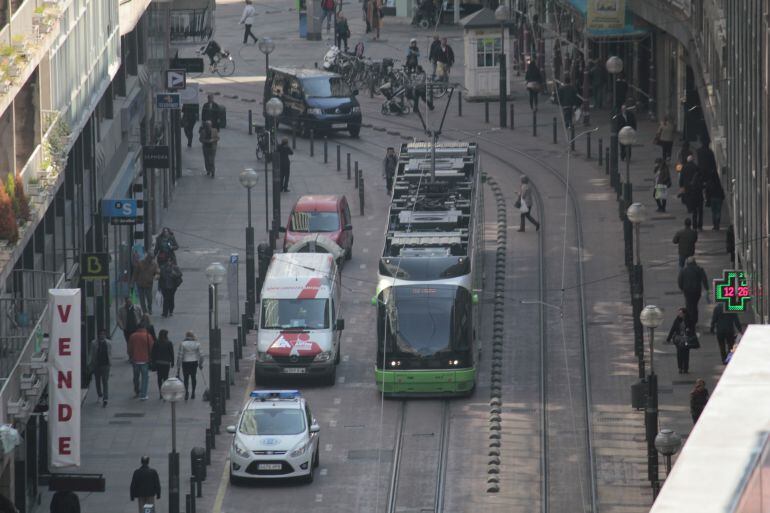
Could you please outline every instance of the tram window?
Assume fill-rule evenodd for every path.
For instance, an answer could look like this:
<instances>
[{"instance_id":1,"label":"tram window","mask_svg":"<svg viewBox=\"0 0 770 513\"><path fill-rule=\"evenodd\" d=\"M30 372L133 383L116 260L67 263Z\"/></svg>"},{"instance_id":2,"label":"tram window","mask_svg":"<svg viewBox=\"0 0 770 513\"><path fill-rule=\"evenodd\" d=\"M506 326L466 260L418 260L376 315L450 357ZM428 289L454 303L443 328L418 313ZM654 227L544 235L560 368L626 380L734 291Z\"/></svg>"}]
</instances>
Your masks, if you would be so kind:
<instances>
[{"instance_id":1,"label":"tram window","mask_svg":"<svg viewBox=\"0 0 770 513\"><path fill-rule=\"evenodd\" d=\"M471 304L472 304L469 292L463 288L458 288L455 300L455 306L453 314L453 341L454 349L461 350L468 350L471 338Z\"/></svg>"}]
</instances>

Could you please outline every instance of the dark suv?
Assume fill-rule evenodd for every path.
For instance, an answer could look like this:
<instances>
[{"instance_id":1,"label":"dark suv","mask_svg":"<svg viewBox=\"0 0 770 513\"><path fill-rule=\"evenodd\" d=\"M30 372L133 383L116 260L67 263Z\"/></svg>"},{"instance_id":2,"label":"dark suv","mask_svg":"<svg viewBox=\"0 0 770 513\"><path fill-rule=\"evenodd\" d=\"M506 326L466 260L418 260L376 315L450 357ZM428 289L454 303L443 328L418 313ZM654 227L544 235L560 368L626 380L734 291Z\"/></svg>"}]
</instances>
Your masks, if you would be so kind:
<instances>
[{"instance_id":1,"label":"dark suv","mask_svg":"<svg viewBox=\"0 0 770 513\"><path fill-rule=\"evenodd\" d=\"M359 135L362 119L360 106L356 98L357 91L351 89L340 75L315 69L291 68L270 68L265 83L265 102L274 96L280 98L284 106L283 112L279 118L279 123L296 125L302 132L332 130L347 130L353 138Z\"/></svg>"}]
</instances>

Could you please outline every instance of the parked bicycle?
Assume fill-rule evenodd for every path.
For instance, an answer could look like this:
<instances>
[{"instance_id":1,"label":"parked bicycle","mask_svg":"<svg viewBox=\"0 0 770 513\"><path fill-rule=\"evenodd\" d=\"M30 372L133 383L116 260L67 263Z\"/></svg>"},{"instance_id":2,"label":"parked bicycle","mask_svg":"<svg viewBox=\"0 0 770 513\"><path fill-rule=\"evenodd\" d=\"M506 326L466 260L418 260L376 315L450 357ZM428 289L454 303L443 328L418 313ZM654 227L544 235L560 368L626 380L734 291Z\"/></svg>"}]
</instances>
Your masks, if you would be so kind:
<instances>
[{"instance_id":1,"label":"parked bicycle","mask_svg":"<svg viewBox=\"0 0 770 513\"><path fill-rule=\"evenodd\" d=\"M257 139L256 156L259 161L263 160L264 157L270 158L271 154L271 150L275 148L276 142L273 133L264 127L257 126L255 127Z\"/></svg>"}]
</instances>

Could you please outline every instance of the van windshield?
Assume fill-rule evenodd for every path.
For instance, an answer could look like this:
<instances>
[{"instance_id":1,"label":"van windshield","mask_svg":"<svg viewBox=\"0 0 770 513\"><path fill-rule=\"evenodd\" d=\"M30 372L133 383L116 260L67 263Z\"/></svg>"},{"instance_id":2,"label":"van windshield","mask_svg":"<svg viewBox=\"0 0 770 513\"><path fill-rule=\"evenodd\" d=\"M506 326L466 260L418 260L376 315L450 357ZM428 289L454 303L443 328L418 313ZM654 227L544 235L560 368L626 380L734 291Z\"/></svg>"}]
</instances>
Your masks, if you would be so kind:
<instances>
[{"instance_id":1,"label":"van windshield","mask_svg":"<svg viewBox=\"0 0 770 513\"><path fill-rule=\"evenodd\" d=\"M291 230L295 232L306 232L310 233L321 232L333 232L340 229L340 224L338 212L320 212L314 211L312 212L293 212L291 220Z\"/></svg>"},{"instance_id":2,"label":"van windshield","mask_svg":"<svg viewBox=\"0 0 770 513\"><path fill-rule=\"evenodd\" d=\"M346 82L340 77L324 77L307 78L302 80L302 84L305 92L306 97L334 98L337 97L352 97L352 91Z\"/></svg>"},{"instance_id":3,"label":"van windshield","mask_svg":"<svg viewBox=\"0 0 770 513\"><path fill-rule=\"evenodd\" d=\"M261 321L261 327L267 329L328 329L329 325L328 308L328 299L276 299L262 298L261 304L262 308Z\"/></svg>"}]
</instances>

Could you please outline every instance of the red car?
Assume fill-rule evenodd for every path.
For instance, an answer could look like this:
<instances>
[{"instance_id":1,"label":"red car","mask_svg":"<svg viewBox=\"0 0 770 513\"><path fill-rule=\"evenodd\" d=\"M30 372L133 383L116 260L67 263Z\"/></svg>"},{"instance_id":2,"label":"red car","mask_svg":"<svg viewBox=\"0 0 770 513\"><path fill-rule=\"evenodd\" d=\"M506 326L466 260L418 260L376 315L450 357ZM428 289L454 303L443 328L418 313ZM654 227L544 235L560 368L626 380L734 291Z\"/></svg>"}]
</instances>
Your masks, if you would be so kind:
<instances>
[{"instance_id":1,"label":"red car","mask_svg":"<svg viewBox=\"0 0 770 513\"><path fill-rule=\"evenodd\" d=\"M285 228L284 247L284 252L293 244L301 240L309 235L320 234L332 240L345 251L345 259L350 259L352 255L353 238L350 209L346 197L342 195L304 195L298 199L291 211L288 222Z\"/></svg>"}]
</instances>

